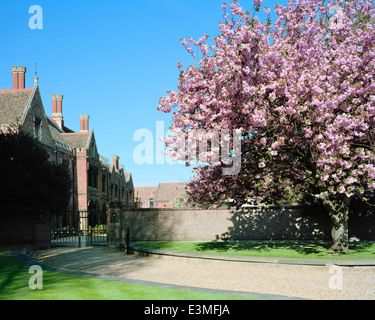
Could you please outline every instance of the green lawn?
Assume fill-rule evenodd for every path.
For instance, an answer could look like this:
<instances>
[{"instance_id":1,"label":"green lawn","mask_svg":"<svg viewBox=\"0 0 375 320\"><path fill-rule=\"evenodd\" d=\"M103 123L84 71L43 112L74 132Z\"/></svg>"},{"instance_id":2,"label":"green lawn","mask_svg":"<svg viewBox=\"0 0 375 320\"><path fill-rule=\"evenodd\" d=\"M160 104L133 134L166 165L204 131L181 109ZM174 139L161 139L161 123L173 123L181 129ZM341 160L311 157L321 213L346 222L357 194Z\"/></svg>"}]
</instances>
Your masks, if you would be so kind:
<instances>
[{"instance_id":1,"label":"green lawn","mask_svg":"<svg viewBox=\"0 0 375 320\"><path fill-rule=\"evenodd\" d=\"M323 259L375 259L375 242L359 242L350 244L350 252L347 254L333 254L330 250L331 243L320 241L232 241L218 242L146 242L142 243L138 242L133 244L151 248L201 253L220 254L250 256L296 258Z\"/></svg>"},{"instance_id":2,"label":"green lawn","mask_svg":"<svg viewBox=\"0 0 375 320\"><path fill-rule=\"evenodd\" d=\"M221 295L179 290L159 288L140 285L128 284L116 282L61 274L55 272L43 271L43 290L31 290L29 287L29 280L32 275L28 273L29 268L14 258L9 251L2 251L0 254L0 300L243 300L247 300L247 298L233 295Z\"/></svg>"}]
</instances>

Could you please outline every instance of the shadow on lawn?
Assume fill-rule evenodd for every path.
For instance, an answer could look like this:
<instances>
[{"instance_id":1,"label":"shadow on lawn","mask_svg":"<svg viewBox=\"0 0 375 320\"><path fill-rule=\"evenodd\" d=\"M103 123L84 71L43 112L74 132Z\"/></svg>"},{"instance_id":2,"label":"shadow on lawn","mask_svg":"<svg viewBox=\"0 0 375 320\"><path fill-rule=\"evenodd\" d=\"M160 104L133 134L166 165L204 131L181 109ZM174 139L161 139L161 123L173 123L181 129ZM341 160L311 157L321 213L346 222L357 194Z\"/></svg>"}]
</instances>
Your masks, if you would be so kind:
<instances>
[{"instance_id":1,"label":"shadow on lawn","mask_svg":"<svg viewBox=\"0 0 375 320\"><path fill-rule=\"evenodd\" d=\"M29 265L26 265L13 256L10 251L4 253L0 253L0 300L46 300L44 299L52 300L83 299L86 297L81 295L82 287L85 292L95 293L98 290L94 284L84 278L72 276L55 272L51 272L48 270L42 269L42 290L32 290L29 286L29 282L34 274L29 272Z\"/></svg>"},{"instance_id":2,"label":"shadow on lawn","mask_svg":"<svg viewBox=\"0 0 375 320\"><path fill-rule=\"evenodd\" d=\"M10 251L8 252L2 252L0 255L0 299L2 299L3 293L7 291L10 285L15 282L16 279L18 279L25 274L27 274L28 270L26 267L14 259L11 255Z\"/></svg>"},{"instance_id":3,"label":"shadow on lawn","mask_svg":"<svg viewBox=\"0 0 375 320\"><path fill-rule=\"evenodd\" d=\"M312 242L302 241L227 241L223 242L208 242L197 244L196 247L197 251L216 251L219 253L230 251L237 251L239 252L248 250L263 253L275 250L292 250L301 254L307 255L314 254L318 254L329 250L330 246L329 242L317 241Z\"/></svg>"},{"instance_id":4,"label":"shadow on lawn","mask_svg":"<svg viewBox=\"0 0 375 320\"><path fill-rule=\"evenodd\" d=\"M299 254L306 255L323 255L330 253L331 243L328 241L270 241L266 240L264 241L235 241L213 242L206 242L197 244L195 249L199 252L211 252L224 253L230 251L241 253L241 251L254 251L258 253L265 253L276 250L283 251L293 251ZM350 244L350 251L358 253L367 251L374 244L370 242L355 242ZM375 251L371 254L375 255Z\"/></svg>"},{"instance_id":5,"label":"shadow on lawn","mask_svg":"<svg viewBox=\"0 0 375 320\"><path fill-rule=\"evenodd\" d=\"M247 207L233 212L228 220L232 223L227 232L216 236L216 240L224 240L224 242L209 242L198 244L196 250L201 251L222 253L229 252L234 253L244 251L252 251L260 254L274 251L296 253L306 256L310 255L323 256L331 252L331 219L320 204L309 206L281 207ZM373 223L375 214L362 209L357 205L352 208L349 224L349 236L373 241ZM350 243L350 252L355 253L367 253L371 255L375 254L372 250L373 242L363 241ZM246 241L250 239L259 239L252 241Z\"/></svg>"},{"instance_id":6,"label":"shadow on lawn","mask_svg":"<svg viewBox=\"0 0 375 320\"><path fill-rule=\"evenodd\" d=\"M64 299L76 299L85 298L80 292L84 284L85 292L90 291L93 295L96 291L95 285L79 275L83 273L106 274L117 276L124 276L128 273L138 270L150 264L144 259L141 260L133 256L127 256L122 252L118 250L104 247L87 247L85 248L61 248L38 252L35 252L32 260L14 257L10 251L0 252L0 300L19 299L19 298L32 299L46 298L55 300L60 299L59 294L62 294ZM43 290L30 290L29 285L29 280L31 276L28 263L35 265L41 266L43 271ZM77 276L64 273L64 269L73 272L77 271ZM96 293L100 298L100 292Z\"/></svg>"}]
</instances>

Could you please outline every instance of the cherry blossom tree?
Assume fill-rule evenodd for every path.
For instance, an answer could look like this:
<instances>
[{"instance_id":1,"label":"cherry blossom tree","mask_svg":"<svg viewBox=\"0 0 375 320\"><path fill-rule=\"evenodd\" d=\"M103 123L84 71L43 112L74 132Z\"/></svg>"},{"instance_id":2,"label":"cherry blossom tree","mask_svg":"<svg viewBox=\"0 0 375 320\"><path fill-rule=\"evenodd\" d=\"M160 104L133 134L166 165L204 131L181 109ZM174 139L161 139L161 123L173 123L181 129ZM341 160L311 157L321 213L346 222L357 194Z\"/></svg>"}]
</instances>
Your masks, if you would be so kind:
<instances>
[{"instance_id":1,"label":"cherry blossom tree","mask_svg":"<svg viewBox=\"0 0 375 320\"><path fill-rule=\"evenodd\" d=\"M272 24L270 15L271 9L266 6L263 10L268 15L267 22L262 22L255 16L261 9L262 0L254 0L254 13L246 12L236 0L228 6L223 3L224 21L219 24L221 34L214 39L214 45L209 47L207 34L197 42L190 38L181 42L194 57L196 63L184 69L179 62L180 76L177 91L171 91L160 99L159 111L173 112L172 132L176 135L165 138L169 154L176 160L185 160L189 163L194 158L186 144L191 130L241 130L241 153L230 156L240 158L241 167L237 175L223 175L222 169L229 164L222 161L209 162L195 167L196 177L187 186L188 201L192 204L208 207L228 205L239 207L246 203L272 203L290 196L290 189L295 194L312 196L323 204L332 221L333 251L344 252L348 251L348 231L349 205L354 197L364 198L375 190L374 142L375 138L375 29L374 25L375 11L373 3L367 0L289 1L287 6L276 5L274 11L279 18Z\"/></svg>"}]
</instances>

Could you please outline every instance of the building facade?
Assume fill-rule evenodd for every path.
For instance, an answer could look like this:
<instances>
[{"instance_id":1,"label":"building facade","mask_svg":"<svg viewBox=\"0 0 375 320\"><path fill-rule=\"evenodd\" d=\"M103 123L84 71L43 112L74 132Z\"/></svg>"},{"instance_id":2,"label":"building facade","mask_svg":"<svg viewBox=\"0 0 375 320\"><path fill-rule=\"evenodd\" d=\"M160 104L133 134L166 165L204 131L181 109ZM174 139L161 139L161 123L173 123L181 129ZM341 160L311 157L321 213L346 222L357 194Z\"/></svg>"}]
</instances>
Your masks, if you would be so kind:
<instances>
[{"instance_id":1,"label":"building facade","mask_svg":"<svg viewBox=\"0 0 375 320\"><path fill-rule=\"evenodd\" d=\"M177 201L182 195L182 191L186 183L159 183L158 186L146 187L136 187L135 190L137 200L140 208L174 208L181 204Z\"/></svg>"},{"instance_id":2,"label":"building facade","mask_svg":"<svg viewBox=\"0 0 375 320\"><path fill-rule=\"evenodd\" d=\"M68 210L79 210L83 211L98 210L106 210L107 206L130 207L134 206L134 188L131 173L126 173L124 166L119 164L119 156L113 155L111 164L106 163L98 152L98 147L96 142L94 130L89 127L90 115L80 115L80 132L75 132L65 126L63 114L63 94L51 95L51 116L47 116L42 100L37 77L34 78L34 88L25 88L26 67L11 67L13 88L11 89L0 90L0 132L5 133L11 130L22 130L41 142L47 151L51 161L57 164L65 164L70 168L72 179L72 189L70 202Z\"/></svg>"}]
</instances>

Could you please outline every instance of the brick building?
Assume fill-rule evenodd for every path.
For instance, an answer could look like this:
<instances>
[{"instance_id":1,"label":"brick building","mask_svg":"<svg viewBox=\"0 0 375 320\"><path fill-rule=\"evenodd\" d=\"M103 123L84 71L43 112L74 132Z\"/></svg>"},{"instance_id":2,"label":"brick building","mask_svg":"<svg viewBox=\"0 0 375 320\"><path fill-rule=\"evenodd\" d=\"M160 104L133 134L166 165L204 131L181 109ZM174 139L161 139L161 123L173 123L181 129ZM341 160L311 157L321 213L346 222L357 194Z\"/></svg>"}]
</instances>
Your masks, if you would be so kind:
<instances>
[{"instance_id":1,"label":"brick building","mask_svg":"<svg viewBox=\"0 0 375 320\"><path fill-rule=\"evenodd\" d=\"M104 210L110 205L125 207L130 207L134 205L134 188L131 174L125 172L124 166L119 164L119 156L113 156L112 164L107 164L99 154L94 131L89 126L89 115L80 115L80 132L74 132L65 125L63 115L63 95L57 94L51 96L52 116L47 116L42 100L38 83L38 77L34 77L34 88L25 88L25 81L26 67L11 67L13 88L8 90L0 90L0 132L7 132L11 126L17 130L22 130L40 141L47 151L50 157L50 161L60 164L64 163L69 166L72 176L72 194L68 210L88 210L95 209Z\"/></svg>"},{"instance_id":2,"label":"brick building","mask_svg":"<svg viewBox=\"0 0 375 320\"><path fill-rule=\"evenodd\" d=\"M186 183L159 183L158 186L146 187L136 187L135 192L141 208L174 208L176 205L176 201L181 195L181 191L185 184Z\"/></svg>"},{"instance_id":3,"label":"brick building","mask_svg":"<svg viewBox=\"0 0 375 320\"><path fill-rule=\"evenodd\" d=\"M136 187L135 190L137 200L139 203L139 207L142 208L155 208L155 197L158 186L152 186L150 187Z\"/></svg>"}]
</instances>

